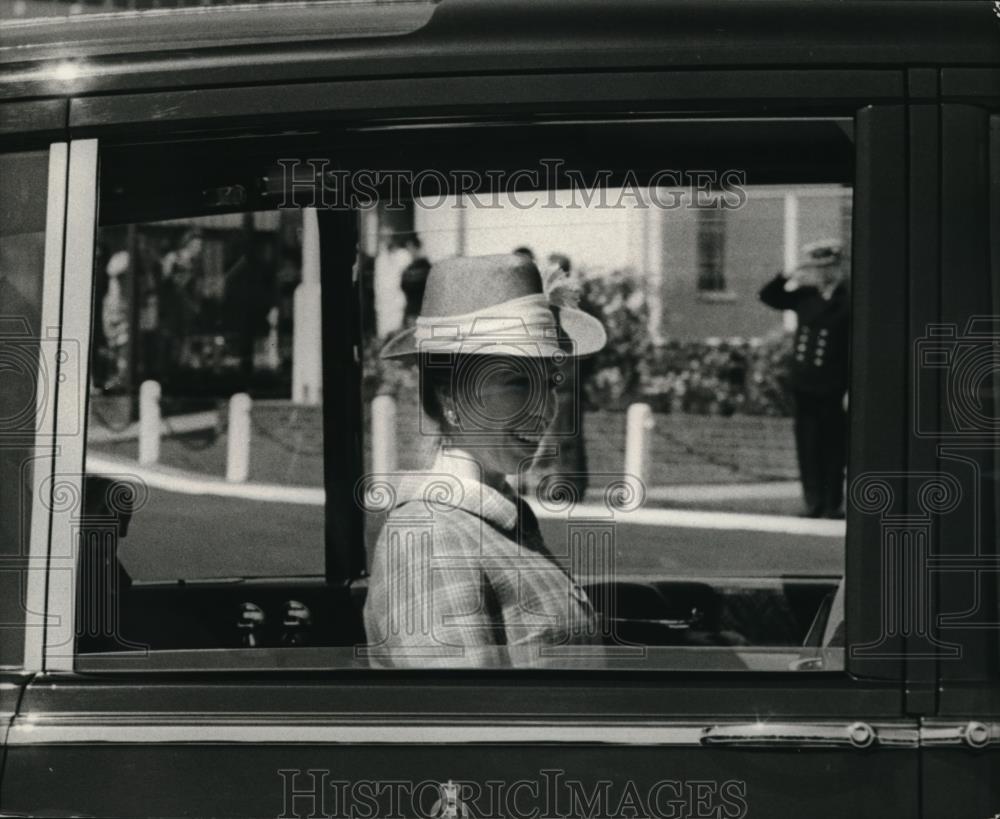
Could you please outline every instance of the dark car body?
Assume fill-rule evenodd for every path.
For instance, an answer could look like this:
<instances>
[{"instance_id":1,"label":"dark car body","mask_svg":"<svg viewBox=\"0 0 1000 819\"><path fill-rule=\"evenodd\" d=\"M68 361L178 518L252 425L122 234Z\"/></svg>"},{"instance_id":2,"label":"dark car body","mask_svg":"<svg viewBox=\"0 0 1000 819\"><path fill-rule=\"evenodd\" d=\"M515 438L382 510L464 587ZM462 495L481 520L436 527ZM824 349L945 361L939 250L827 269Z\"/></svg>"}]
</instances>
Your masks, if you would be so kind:
<instances>
[{"instance_id":1,"label":"dark car body","mask_svg":"<svg viewBox=\"0 0 1000 819\"><path fill-rule=\"evenodd\" d=\"M491 815L991 817L1000 812L1000 514L997 498L997 405L979 404L981 425L955 422L954 386L945 366L921 367L927 345L974 344L994 351L1000 311L1000 24L994 4L977 0L622 0L495 0L444 0L440 3L325 4L126 14L0 28L0 152L48 156L44 326L56 328L60 344L87 344L92 316L89 293L100 183L102 224L157 217L156 196L216 189L215 166L255 178L264 159L329 150L347 167L392 158L413 166L516 162L522 132L591 166L635 134L634 165L652 168L660 129L674 129L691 165L704 157L698 121L748 120L741 158L764 172L781 164L789 179L815 171L852 177L855 193L850 476L860 486L847 511L844 670L809 673L688 668L594 672L398 672L322 668L322 654L302 668L249 662L237 648L231 665L186 655L183 671L171 659L185 617L224 618L243 596L279 600L289 589L284 581L230 594L226 584L148 589L145 630L165 648L143 667L99 662L73 651L74 587L82 523L58 504L18 496L33 517L3 544L5 612L0 679L0 815L159 816L321 816L360 815L406 815L384 783L431 783L430 814L462 816L464 792L442 786L502 781ZM299 580L296 593L341 629L331 645L357 643L357 578L364 573L364 522L354 502L355 473L327 475L325 577ZM58 380L52 357L53 394L37 439L6 432L1 445L37 449L43 475L83 492L85 380ZM815 120L843 120L854 130L851 169L831 152L796 152ZM360 371L352 350L329 346L323 364L360 390ZM358 436L327 437L327 459L359 463ZM327 429L361 429L361 410L346 403L328 414ZM840 582L835 575L801 580L813 610ZM352 324L352 307L330 287L323 301L342 327ZM699 596L703 588L682 584L656 593ZM768 128L771 121L800 122L801 135Z\"/></svg>"}]
</instances>

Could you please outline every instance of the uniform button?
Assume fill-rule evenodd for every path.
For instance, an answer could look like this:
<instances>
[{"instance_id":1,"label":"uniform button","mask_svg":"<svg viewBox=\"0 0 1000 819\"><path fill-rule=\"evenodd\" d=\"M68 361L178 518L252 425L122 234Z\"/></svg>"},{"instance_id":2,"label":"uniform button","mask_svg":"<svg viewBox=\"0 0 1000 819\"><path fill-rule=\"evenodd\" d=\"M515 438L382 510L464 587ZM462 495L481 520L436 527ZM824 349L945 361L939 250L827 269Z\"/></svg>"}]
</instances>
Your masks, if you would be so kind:
<instances>
[{"instance_id":1,"label":"uniform button","mask_svg":"<svg viewBox=\"0 0 1000 819\"><path fill-rule=\"evenodd\" d=\"M817 357L814 361L814 365L818 367L822 365L822 359Z\"/></svg>"},{"instance_id":2,"label":"uniform button","mask_svg":"<svg viewBox=\"0 0 1000 819\"><path fill-rule=\"evenodd\" d=\"M826 336L828 332L826 328L821 328L819 332L820 336Z\"/></svg>"}]
</instances>

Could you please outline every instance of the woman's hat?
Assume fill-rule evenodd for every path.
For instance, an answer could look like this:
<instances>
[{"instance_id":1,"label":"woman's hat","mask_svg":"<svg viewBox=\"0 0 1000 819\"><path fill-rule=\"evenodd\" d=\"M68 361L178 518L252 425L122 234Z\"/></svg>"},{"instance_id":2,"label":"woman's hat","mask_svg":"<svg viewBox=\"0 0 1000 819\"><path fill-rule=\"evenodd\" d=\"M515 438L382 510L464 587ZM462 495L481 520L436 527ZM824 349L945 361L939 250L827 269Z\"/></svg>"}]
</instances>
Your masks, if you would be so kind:
<instances>
[{"instance_id":1,"label":"woman's hat","mask_svg":"<svg viewBox=\"0 0 1000 819\"><path fill-rule=\"evenodd\" d=\"M397 358L424 353L499 355L545 358L561 355L583 356L599 351L606 344L606 332L598 320L574 306L555 303L546 295L538 269L532 261L522 256L512 254L451 258L434 263L428 276L420 314L414 326L391 338L381 350L381 358Z\"/></svg>"}]
</instances>

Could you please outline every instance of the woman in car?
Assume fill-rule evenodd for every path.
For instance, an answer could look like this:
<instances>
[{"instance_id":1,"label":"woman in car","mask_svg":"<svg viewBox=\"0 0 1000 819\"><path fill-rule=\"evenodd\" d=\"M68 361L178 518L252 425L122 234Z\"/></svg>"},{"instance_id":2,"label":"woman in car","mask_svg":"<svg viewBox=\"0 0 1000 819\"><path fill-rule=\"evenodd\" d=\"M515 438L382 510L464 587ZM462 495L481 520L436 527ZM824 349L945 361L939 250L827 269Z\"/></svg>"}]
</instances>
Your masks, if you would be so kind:
<instances>
[{"instance_id":1,"label":"woman in car","mask_svg":"<svg viewBox=\"0 0 1000 819\"><path fill-rule=\"evenodd\" d=\"M392 490L395 499L375 548L364 615L370 663L385 667L519 667L600 662L600 626L587 596L545 546L533 511L511 488L506 476L522 474L531 466L558 407L554 391L578 357L596 352L606 344L605 330L596 319L544 291L538 269L530 259L515 255L452 258L435 264L429 274L420 315L413 326L391 339L380 354L387 359L411 359L419 369L422 408L440 435L435 460L426 473L404 477Z\"/></svg>"}]
</instances>

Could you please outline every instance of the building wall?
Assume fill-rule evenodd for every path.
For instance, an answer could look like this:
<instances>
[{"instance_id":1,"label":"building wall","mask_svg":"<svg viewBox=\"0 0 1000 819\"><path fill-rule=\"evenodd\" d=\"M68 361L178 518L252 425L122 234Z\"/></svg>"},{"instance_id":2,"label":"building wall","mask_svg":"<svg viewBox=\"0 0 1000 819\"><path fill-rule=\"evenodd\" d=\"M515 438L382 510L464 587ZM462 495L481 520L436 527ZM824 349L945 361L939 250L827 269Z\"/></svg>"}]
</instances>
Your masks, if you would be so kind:
<instances>
[{"instance_id":1,"label":"building wall","mask_svg":"<svg viewBox=\"0 0 1000 819\"><path fill-rule=\"evenodd\" d=\"M782 330L782 316L758 302L757 293L765 282L784 267L785 215L784 188L749 189L749 199L742 208L726 211L724 271L728 291L723 295L698 293L697 285L697 231L695 210L664 211L661 287L662 319L659 330L662 337L692 340L713 337L763 337ZM827 192L799 197L798 242L803 244L827 237L840 238L849 244L849 236L843 236L842 195L835 187Z\"/></svg>"},{"instance_id":2,"label":"building wall","mask_svg":"<svg viewBox=\"0 0 1000 819\"><path fill-rule=\"evenodd\" d=\"M627 198L621 206L586 207L568 191L554 191L548 192L518 194L518 203L507 197L497 197L498 207L478 208L467 206L460 212L455 206L455 197L450 197L442 207L416 207L414 223L428 257L432 261L456 255L476 255L508 253L521 246L530 247L538 260L543 261L550 253L565 253L576 265L597 269L616 269L629 263L629 225L635 218L635 210ZM616 189L607 189L606 204L617 205L619 197ZM530 202L537 195L539 204L531 208L518 207Z\"/></svg>"},{"instance_id":3,"label":"building wall","mask_svg":"<svg viewBox=\"0 0 1000 819\"><path fill-rule=\"evenodd\" d=\"M415 226L431 262L451 256L510 252L522 244L531 248L541 264L552 251L567 254L577 268L591 275L629 267L646 278L651 305L652 330L662 338L689 340L710 338L761 337L783 330L782 316L759 303L756 295L763 283L786 265L785 193L798 194L797 235L789 237L797 246L826 237L840 238L849 248L849 192L835 185L808 187L761 186L748 188L748 200L741 208L726 211L724 267L727 292L708 296L698 291L697 211L689 207L667 210L637 208L632 197L619 198L617 189L608 189L603 208L593 203L587 208L568 191L553 192L554 206L519 207L512 200L499 198L499 207L456 209L454 197L437 207L415 207ZM537 193L540 202L547 202L548 193Z\"/></svg>"}]
</instances>

